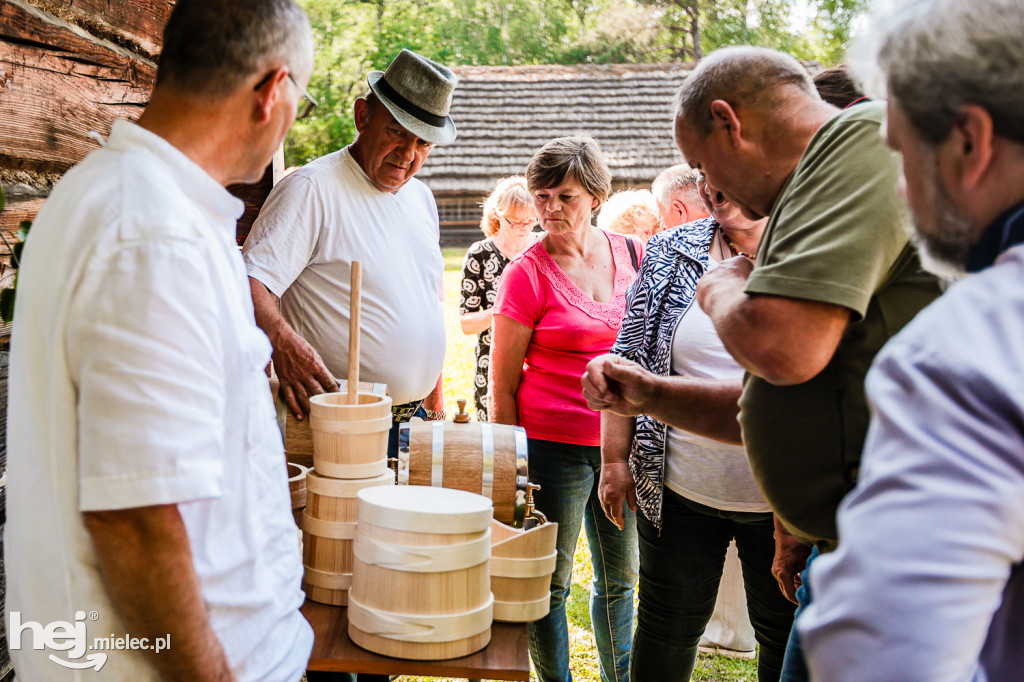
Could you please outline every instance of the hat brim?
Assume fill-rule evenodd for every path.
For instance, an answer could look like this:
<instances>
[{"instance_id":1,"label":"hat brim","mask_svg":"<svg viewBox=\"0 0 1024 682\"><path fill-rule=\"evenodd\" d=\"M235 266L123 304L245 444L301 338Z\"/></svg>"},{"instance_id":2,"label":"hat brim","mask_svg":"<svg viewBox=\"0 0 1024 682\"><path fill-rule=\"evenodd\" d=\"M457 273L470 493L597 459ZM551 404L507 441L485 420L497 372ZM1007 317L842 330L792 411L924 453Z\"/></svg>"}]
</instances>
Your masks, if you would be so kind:
<instances>
[{"instance_id":1,"label":"hat brim","mask_svg":"<svg viewBox=\"0 0 1024 682\"><path fill-rule=\"evenodd\" d=\"M385 73L381 71L372 71L367 78L368 85L400 125L404 128L418 137L430 143L442 145L447 144L455 140L457 135L456 127L450 116L445 117L445 124L440 127L433 126L408 113L388 97L382 93L376 84Z\"/></svg>"}]
</instances>

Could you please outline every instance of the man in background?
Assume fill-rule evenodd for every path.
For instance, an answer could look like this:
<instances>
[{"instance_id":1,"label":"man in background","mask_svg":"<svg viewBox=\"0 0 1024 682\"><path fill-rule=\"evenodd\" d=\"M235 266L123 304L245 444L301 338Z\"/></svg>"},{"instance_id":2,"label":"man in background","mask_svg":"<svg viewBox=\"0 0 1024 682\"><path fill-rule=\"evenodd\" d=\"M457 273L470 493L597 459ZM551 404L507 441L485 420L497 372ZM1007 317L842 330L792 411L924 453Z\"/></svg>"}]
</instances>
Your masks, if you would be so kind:
<instances>
[{"instance_id":1,"label":"man in background","mask_svg":"<svg viewBox=\"0 0 1024 682\"><path fill-rule=\"evenodd\" d=\"M282 445L263 371L272 350L253 320L253 308L233 235L244 204L225 190L227 184L258 180L294 119L313 65L312 40L308 18L292 0L178 0L165 30L155 89L137 124L117 120L105 145L65 175L38 214L21 261L10 374L8 523L5 537L10 648L19 679L57 681L90 678L100 680L300 680L314 642L311 628L300 613L302 570L283 467ZM140 648L89 651L97 637L133 638Z\"/></svg>"},{"instance_id":2,"label":"man in background","mask_svg":"<svg viewBox=\"0 0 1024 682\"><path fill-rule=\"evenodd\" d=\"M351 262L362 261L360 380L388 384L395 422L406 421L422 407L427 419L444 419L441 377L446 344L442 306L444 265L439 246L439 219L433 195L415 176L435 145L453 142L457 131L448 113L457 78L449 69L404 49L385 72L373 71L368 78L371 92L354 103L357 138L350 146L320 158L285 177L271 193L243 247L258 323L274 345L274 363L286 405L298 419L308 412L309 396L337 390L337 378L347 378Z\"/></svg>"},{"instance_id":3,"label":"man in background","mask_svg":"<svg viewBox=\"0 0 1024 682\"><path fill-rule=\"evenodd\" d=\"M869 73L879 68L888 92L887 138L903 158L903 189L927 263L963 278L886 345L869 374L867 388L873 412L860 483L839 508L840 548L816 563L811 580L816 599L799 621L814 679L851 681L899 680L1019 680L1024 669L1024 180L1024 6L1017 0L979 0L968 5L952 0L915 0L877 21L871 35L880 38L876 64L865 64Z\"/></svg>"},{"instance_id":4,"label":"man in background","mask_svg":"<svg viewBox=\"0 0 1024 682\"><path fill-rule=\"evenodd\" d=\"M656 200L662 223L662 229L669 229L710 216L700 197L697 185L700 174L685 164L677 164L662 171L654 180L651 188Z\"/></svg>"}]
</instances>

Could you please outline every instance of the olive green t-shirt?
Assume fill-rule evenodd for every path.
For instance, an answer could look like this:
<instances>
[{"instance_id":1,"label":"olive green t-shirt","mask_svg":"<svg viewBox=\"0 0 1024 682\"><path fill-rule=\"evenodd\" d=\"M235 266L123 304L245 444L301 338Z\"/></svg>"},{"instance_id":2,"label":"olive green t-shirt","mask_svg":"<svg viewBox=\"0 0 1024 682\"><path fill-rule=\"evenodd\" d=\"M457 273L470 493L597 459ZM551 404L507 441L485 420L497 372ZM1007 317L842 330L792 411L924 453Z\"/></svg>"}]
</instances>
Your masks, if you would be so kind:
<instances>
[{"instance_id":1,"label":"olive green t-shirt","mask_svg":"<svg viewBox=\"0 0 1024 682\"><path fill-rule=\"evenodd\" d=\"M850 108L826 123L815 135L773 206L745 292L810 300L841 306L851 311L851 322L828 366L813 379L795 386L776 386L748 373L740 401L740 419L744 441L756 479L776 513L799 538L829 547L836 539L835 514L839 503L855 482L869 417L863 381L876 352L920 310L940 293L935 279L923 271L905 226L909 216L897 190L899 159L886 145L880 134L885 105L874 102Z\"/></svg>"}]
</instances>

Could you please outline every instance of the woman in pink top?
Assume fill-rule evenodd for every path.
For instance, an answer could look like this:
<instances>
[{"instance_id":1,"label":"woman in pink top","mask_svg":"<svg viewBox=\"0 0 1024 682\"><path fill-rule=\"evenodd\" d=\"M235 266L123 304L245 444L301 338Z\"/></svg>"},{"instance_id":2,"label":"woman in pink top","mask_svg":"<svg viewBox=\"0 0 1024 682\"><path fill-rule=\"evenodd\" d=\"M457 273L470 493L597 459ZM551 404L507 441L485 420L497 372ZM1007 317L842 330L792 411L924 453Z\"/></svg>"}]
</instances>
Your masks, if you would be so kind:
<instances>
[{"instance_id":1,"label":"woman in pink top","mask_svg":"<svg viewBox=\"0 0 1024 682\"><path fill-rule=\"evenodd\" d=\"M624 314L626 292L636 277L643 246L634 238L604 232L591 224L592 214L610 194L610 174L596 142L587 136L554 139L537 152L525 172L537 214L547 234L507 266L500 283L494 313L491 365L491 422L523 425L529 438L529 479L542 487L535 496L538 509L558 524L557 563L552 579L551 613L530 626L530 650L539 681L570 682L567 626L564 603L569 591L573 556L582 523L586 529L594 570L590 607L603 682L627 681L633 622L633 594L637 579L638 555L635 516L627 506L625 526L621 531L604 516L597 494L601 460L600 415L586 407L579 382L589 360L611 349Z\"/></svg>"}]
</instances>

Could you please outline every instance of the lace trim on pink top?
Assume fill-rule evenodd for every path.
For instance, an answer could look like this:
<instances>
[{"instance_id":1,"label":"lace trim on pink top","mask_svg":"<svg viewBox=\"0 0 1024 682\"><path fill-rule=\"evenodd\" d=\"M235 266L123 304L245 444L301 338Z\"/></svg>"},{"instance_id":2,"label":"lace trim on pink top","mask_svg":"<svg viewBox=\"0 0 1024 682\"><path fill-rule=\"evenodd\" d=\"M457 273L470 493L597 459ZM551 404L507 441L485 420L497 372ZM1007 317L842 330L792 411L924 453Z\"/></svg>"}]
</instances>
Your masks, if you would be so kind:
<instances>
[{"instance_id":1,"label":"lace trim on pink top","mask_svg":"<svg viewBox=\"0 0 1024 682\"><path fill-rule=\"evenodd\" d=\"M616 234L605 233L611 247L615 269L615 276L612 299L604 303L599 303L582 292L577 286L562 270L539 242L531 246L525 254L532 258L539 270L543 274L559 293L565 296L569 303L589 316L606 324L612 329L620 329L625 309L625 300L627 289L637 276L632 267L624 237Z\"/></svg>"}]
</instances>

